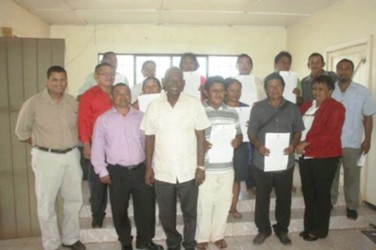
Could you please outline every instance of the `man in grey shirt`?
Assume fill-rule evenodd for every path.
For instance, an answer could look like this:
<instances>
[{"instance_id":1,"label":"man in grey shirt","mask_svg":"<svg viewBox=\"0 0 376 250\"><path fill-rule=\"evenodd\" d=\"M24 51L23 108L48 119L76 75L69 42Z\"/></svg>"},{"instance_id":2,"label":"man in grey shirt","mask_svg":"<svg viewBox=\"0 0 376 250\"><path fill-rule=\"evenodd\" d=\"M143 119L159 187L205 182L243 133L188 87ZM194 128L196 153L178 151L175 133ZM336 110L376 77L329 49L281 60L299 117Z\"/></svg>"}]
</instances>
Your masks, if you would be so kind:
<instances>
[{"instance_id":1,"label":"man in grey shirt","mask_svg":"<svg viewBox=\"0 0 376 250\"><path fill-rule=\"evenodd\" d=\"M287 236L291 212L291 192L294 162L294 152L295 146L299 141L304 125L297 106L283 98L283 92L285 84L283 78L277 73L273 73L265 78L264 87L268 98L254 104L251 112L248 130L249 141L254 145L255 149L253 152L252 163L255 167L254 178L255 176L257 194L256 197L255 222L259 232L252 242L256 245L261 245L271 234L271 229L269 215L270 194L274 185L276 196L276 216L277 224L273 225L273 230L283 245L287 245L291 244L291 239ZM266 133L290 133L290 139L289 146L283 150L283 154L288 156L288 163L285 170L264 172L264 163L265 157L269 156L271 152L265 145Z\"/></svg>"}]
</instances>

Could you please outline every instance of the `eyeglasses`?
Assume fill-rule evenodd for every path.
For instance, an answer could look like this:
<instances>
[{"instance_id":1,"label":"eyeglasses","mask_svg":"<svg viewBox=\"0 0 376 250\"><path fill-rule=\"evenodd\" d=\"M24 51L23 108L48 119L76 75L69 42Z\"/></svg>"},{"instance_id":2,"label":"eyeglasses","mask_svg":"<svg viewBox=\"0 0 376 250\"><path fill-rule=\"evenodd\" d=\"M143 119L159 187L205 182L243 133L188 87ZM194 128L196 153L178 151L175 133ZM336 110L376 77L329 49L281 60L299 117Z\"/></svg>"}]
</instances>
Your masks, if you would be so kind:
<instances>
[{"instance_id":1,"label":"eyeglasses","mask_svg":"<svg viewBox=\"0 0 376 250\"><path fill-rule=\"evenodd\" d=\"M109 72L100 72L99 75L110 76L115 76L115 73Z\"/></svg>"}]
</instances>

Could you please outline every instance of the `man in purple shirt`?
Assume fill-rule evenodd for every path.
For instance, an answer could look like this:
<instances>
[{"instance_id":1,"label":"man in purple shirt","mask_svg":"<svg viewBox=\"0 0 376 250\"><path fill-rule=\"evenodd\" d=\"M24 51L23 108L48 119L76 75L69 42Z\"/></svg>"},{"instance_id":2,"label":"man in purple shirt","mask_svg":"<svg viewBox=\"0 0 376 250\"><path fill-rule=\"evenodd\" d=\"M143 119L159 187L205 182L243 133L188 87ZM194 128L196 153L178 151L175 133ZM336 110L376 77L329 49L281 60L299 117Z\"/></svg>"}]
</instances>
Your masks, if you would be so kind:
<instances>
[{"instance_id":1,"label":"man in purple shirt","mask_svg":"<svg viewBox=\"0 0 376 250\"><path fill-rule=\"evenodd\" d=\"M126 84L116 84L111 91L111 97L113 104L113 108L99 116L95 124L93 136L91 159L95 171L100 177L100 181L104 184L109 184L110 194L110 199L114 224L117 233L122 246L122 250L132 250L132 244L131 227L127 212L130 196L132 195L134 210L134 217L137 230L136 246L138 249L157 250L163 250L162 246L155 244L152 240L155 234L155 193L153 188L146 185L144 180L145 170L145 150L144 143L145 139L144 135L140 129L140 124L143 116L141 112L134 109L130 106L131 98L131 92L129 88Z\"/></svg>"}]
</instances>

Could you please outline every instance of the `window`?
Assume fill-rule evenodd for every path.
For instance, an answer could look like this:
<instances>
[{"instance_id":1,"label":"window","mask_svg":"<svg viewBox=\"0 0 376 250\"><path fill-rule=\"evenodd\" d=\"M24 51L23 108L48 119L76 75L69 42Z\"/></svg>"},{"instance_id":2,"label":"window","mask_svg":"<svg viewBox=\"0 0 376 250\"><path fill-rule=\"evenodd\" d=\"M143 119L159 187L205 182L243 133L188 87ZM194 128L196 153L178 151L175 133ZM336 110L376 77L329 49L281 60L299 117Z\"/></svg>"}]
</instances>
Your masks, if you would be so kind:
<instances>
[{"instance_id":1,"label":"window","mask_svg":"<svg viewBox=\"0 0 376 250\"><path fill-rule=\"evenodd\" d=\"M162 79L166 70L172 66L180 67L179 66L181 54L117 54L118 64L117 72L125 75L128 79L131 87L135 84L142 82L144 78L141 72L142 64L147 60L151 60L155 61L157 66L156 73L156 78ZM237 75L238 73L236 66L237 55L232 55L228 56L222 55L202 55L196 54L196 56L200 65L198 71L201 75L206 77L210 76L219 75L225 78ZM99 54L98 58L99 62L101 61L103 54Z\"/></svg>"}]
</instances>

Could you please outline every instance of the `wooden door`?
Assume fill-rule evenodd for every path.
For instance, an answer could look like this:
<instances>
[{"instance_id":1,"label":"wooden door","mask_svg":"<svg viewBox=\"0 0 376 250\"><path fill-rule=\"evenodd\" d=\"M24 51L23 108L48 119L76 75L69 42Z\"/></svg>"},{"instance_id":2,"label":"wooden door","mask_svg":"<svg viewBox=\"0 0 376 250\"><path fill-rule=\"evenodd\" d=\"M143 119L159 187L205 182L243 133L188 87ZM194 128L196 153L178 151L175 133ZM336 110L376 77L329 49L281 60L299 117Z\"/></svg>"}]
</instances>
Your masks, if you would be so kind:
<instances>
[{"instance_id":1,"label":"wooden door","mask_svg":"<svg viewBox=\"0 0 376 250\"><path fill-rule=\"evenodd\" d=\"M0 38L0 154L0 239L26 237L41 235L37 217L36 199L34 189L34 176L30 166L30 146L19 142L14 133L15 125L19 111L23 102L31 96L43 90L45 86L47 69L52 65L59 65L64 66L65 43L63 39L40 39Z\"/></svg>"}]
</instances>

